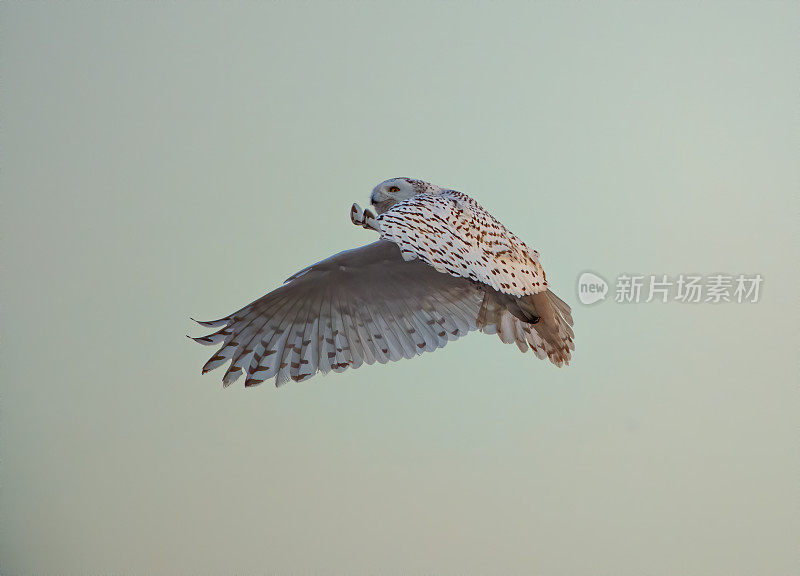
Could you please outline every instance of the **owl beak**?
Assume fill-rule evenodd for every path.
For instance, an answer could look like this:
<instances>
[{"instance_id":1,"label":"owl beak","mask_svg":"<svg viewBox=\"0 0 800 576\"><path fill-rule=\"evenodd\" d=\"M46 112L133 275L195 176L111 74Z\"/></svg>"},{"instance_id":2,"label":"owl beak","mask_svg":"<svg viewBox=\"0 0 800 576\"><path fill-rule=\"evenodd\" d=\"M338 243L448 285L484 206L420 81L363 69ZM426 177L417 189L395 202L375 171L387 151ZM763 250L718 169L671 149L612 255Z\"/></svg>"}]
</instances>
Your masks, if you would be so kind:
<instances>
[{"instance_id":1,"label":"owl beak","mask_svg":"<svg viewBox=\"0 0 800 576\"><path fill-rule=\"evenodd\" d=\"M397 200L389 198L380 202L376 202L372 199L371 202L375 209L376 213L380 215L390 209L393 205L397 203Z\"/></svg>"}]
</instances>

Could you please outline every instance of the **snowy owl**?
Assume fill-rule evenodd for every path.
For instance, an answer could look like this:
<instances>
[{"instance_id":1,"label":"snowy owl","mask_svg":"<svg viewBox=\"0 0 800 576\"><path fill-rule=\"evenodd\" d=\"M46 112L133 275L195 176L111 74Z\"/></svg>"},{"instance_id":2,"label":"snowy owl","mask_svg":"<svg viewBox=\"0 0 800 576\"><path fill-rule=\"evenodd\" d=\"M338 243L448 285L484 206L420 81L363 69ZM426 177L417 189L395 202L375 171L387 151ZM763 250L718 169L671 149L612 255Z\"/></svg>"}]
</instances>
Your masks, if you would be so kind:
<instances>
[{"instance_id":1,"label":"snowy owl","mask_svg":"<svg viewBox=\"0 0 800 576\"><path fill-rule=\"evenodd\" d=\"M316 374L413 357L427 351L433 351L474 330L497 335L504 343L515 343L523 353L530 348L536 356L559 366L568 364L574 345L570 307L550 291L537 251L531 249L466 194L411 178L394 178L375 186L369 199L375 211L353 204L350 215L352 223L380 233L378 241L339 253L294 274L283 285L227 317L199 325L216 329L212 334L193 339L205 345L222 345L201 370L205 373L230 362L222 380L225 387L245 373L245 386L253 386L273 377L277 386L291 379L298 382Z\"/></svg>"}]
</instances>

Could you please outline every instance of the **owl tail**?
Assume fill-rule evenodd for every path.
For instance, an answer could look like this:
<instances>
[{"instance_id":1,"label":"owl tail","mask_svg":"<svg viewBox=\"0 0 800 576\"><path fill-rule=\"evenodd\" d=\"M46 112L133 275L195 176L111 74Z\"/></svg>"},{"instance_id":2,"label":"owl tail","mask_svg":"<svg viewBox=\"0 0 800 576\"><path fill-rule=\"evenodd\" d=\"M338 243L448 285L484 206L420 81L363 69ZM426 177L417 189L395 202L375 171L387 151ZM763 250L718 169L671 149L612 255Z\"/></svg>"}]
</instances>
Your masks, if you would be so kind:
<instances>
[{"instance_id":1,"label":"owl tail","mask_svg":"<svg viewBox=\"0 0 800 576\"><path fill-rule=\"evenodd\" d=\"M478 328L485 333L496 333L505 344L515 342L523 353L530 347L536 356L543 359L547 357L553 363L559 366L569 363L574 344L573 320L569 306L549 290L527 296L517 297L490 290L486 290L476 323Z\"/></svg>"}]
</instances>

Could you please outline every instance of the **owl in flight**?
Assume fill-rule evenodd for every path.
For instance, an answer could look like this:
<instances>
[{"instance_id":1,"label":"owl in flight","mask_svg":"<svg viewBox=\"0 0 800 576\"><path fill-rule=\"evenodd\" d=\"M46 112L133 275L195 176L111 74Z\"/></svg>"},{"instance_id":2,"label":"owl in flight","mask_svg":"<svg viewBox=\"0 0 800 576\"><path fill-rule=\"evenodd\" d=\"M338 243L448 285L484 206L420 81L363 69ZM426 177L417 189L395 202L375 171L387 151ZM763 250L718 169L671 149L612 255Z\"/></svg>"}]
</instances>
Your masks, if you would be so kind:
<instances>
[{"instance_id":1,"label":"owl in flight","mask_svg":"<svg viewBox=\"0 0 800 576\"><path fill-rule=\"evenodd\" d=\"M319 372L339 372L365 364L384 363L433 351L476 329L488 334L496 333L504 343L515 343L523 353L530 348L536 356L559 366L568 364L574 345L570 307L550 291L537 251L531 249L466 194L409 178L394 178L375 186L370 199L375 212L352 205L351 222L378 232L381 238L373 243L339 253L294 274L283 285L227 317L198 324L217 330L213 334L193 339L205 345L221 346L202 369L204 373L231 362L222 379L225 387L245 373L245 386L253 386L273 377L277 386L291 379L299 382Z\"/></svg>"}]
</instances>

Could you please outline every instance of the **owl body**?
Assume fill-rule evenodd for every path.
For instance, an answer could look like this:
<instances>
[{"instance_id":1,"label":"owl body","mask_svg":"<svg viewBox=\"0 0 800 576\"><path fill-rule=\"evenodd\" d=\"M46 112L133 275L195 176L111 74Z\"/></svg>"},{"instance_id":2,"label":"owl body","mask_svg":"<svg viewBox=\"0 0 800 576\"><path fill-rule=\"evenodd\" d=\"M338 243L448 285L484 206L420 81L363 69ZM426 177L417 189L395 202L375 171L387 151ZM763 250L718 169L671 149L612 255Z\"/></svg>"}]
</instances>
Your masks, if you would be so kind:
<instances>
[{"instance_id":1,"label":"owl body","mask_svg":"<svg viewBox=\"0 0 800 576\"><path fill-rule=\"evenodd\" d=\"M483 283L501 292L517 296L525 296L547 289L547 281L536 251L530 248L468 195L453 190L441 190L434 193L424 192L396 204L378 217L382 238L396 242L405 258L419 257L437 270Z\"/></svg>"},{"instance_id":2,"label":"owl body","mask_svg":"<svg viewBox=\"0 0 800 576\"><path fill-rule=\"evenodd\" d=\"M195 340L203 344L221 346L203 368L203 373L229 363L222 382L228 386L244 373L246 387L274 378L276 386L290 379L300 381L320 372L339 372L365 364L384 363L433 351L475 330L498 335L503 342L516 343L522 352L531 349L538 358L548 358L558 366L568 363L574 349L571 308L550 291L538 255L469 196L415 179L399 178L386 181L375 187L370 198L378 216L354 206L351 215L353 222L381 233L378 241L340 253L295 273L284 285L225 318L199 324L218 330Z\"/></svg>"}]
</instances>

